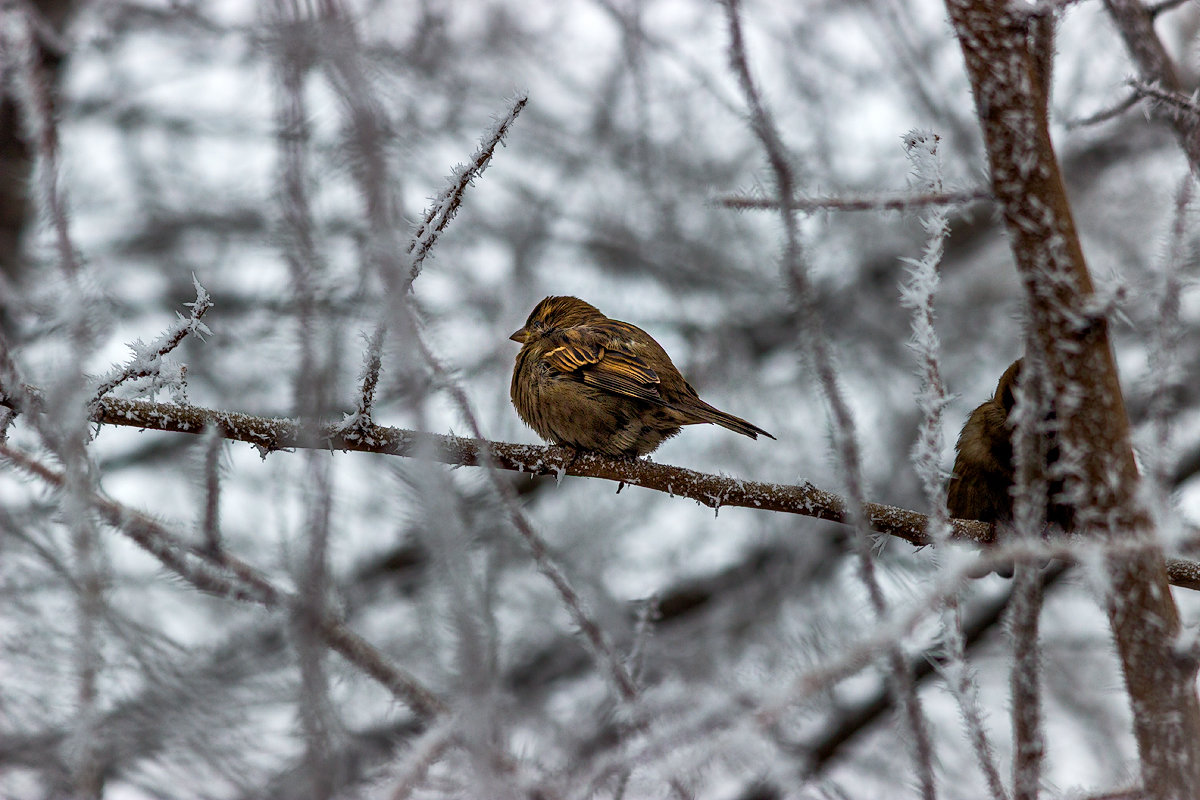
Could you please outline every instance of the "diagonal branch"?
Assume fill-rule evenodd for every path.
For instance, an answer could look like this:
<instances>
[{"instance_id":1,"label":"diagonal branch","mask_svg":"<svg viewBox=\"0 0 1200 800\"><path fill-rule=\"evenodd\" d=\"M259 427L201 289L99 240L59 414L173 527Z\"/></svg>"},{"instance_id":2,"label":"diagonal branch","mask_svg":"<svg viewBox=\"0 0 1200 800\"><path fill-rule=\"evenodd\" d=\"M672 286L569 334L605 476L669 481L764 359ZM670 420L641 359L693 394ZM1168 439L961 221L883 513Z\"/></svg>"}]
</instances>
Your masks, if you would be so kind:
<instances>
[{"instance_id":1,"label":"diagonal branch","mask_svg":"<svg viewBox=\"0 0 1200 800\"><path fill-rule=\"evenodd\" d=\"M1140 0L1105 0L1105 5L1137 68L1143 83L1156 85L1169 94L1182 94L1184 87L1169 53L1154 28L1154 21L1157 11ZM1174 114L1168 106L1159 106L1155 112L1172 128L1193 172L1200 175L1200 121L1193 115Z\"/></svg>"}]
</instances>

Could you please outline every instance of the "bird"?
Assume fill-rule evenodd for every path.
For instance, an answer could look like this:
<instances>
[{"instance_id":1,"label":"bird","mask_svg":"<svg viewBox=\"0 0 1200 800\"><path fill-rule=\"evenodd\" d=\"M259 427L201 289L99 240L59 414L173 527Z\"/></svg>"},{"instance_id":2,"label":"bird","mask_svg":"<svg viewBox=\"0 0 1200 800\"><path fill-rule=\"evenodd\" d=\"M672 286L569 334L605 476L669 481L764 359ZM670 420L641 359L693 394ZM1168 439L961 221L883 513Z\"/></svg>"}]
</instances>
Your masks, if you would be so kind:
<instances>
[{"instance_id":1,"label":"bird","mask_svg":"<svg viewBox=\"0 0 1200 800\"><path fill-rule=\"evenodd\" d=\"M678 434L682 426L710 422L754 439L761 435L774 439L767 431L702 401L656 340L638 326L607 317L590 303L573 296L547 296L536 305L523 326L508 337L523 346L516 355L510 390L511 400L520 418L545 440L579 450L635 459L653 451L665 440Z\"/></svg>"},{"instance_id":2,"label":"bird","mask_svg":"<svg viewBox=\"0 0 1200 800\"><path fill-rule=\"evenodd\" d=\"M959 436L956 447L957 454L947 492L947 509L952 517L993 522L1011 522L1013 515L1013 501L1011 490L1015 480L1012 440L1012 427L1009 416L1015 405L1015 387L1021 371L1022 359L1017 359L1003 373L992 396L972 411Z\"/></svg>"},{"instance_id":3,"label":"bird","mask_svg":"<svg viewBox=\"0 0 1200 800\"><path fill-rule=\"evenodd\" d=\"M1013 487L1016 481L1013 445L1014 426L1011 414L1016 403L1015 391L1021 376L1023 359L1017 359L1003 373L992 396L973 410L962 430L956 445L957 454L947 492L947 510L952 517L995 523L1012 524L1014 515ZM1074 518L1073 508L1062 499L1064 479L1054 476L1047 481L1047 499L1044 522L1063 530L1071 530ZM1055 436L1056 414L1053 401L1045 418L1046 428L1041 448L1045 460L1043 475L1048 475L1059 458L1059 448Z\"/></svg>"}]
</instances>

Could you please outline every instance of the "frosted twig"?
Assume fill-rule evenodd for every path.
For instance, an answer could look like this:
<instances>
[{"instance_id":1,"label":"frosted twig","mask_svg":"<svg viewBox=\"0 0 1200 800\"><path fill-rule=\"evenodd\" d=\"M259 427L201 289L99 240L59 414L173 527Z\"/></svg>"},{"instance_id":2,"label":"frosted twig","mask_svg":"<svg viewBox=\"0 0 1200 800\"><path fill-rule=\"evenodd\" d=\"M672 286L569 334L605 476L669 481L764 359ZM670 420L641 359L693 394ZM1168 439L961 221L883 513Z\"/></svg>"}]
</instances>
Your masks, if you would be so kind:
<instances>
[{"instance_id":1,"label":"frosted twig","mask_svg":"<svg viewBox=\"0 0 1200 800\"><path fill-rule=\"evenodd\" d=\"M1186 117L1195 123L1200 117L1200 104L1195 93L1190 95L1164 88L1161 84L1135 79L1128 81L1137 97L1150 99L1160 104L1169 112L1176 116Z\"/></svg>"},{"instance_id":2,"label":"frosted twig","mask_svg":"<svg viewBox=\"0 0 1200 800\"><path fill-rule=\"evenodd\" d=\"M1133 83L1135 91L1143 92L1159 101L1152 105L1152 109L1170 124L1193 172L1200 174L1200 139L1197 135L1197 128L1200 123L1196 108L1196 96L1185 97L1181 94L1185 87L1174 59L1155 28L1155 11L1140 0L1104 0L1105 9L1123 40L1130 58L1136 66L1140 80ZM1176 107L1182 97L1182 107Z\"/></svg>"},{"instance_id":3,"label":"frosted twig","mask_svg":"<svg viewBox=\"0 0 1200 800\"><path fill-rule=\"evenodd\" d=\"M148 377L156 378L155 384L176 385L182 378L182 370L178 367L164 378L165 356L174 350L189 335L200 337L212 333L201 319L213 304L209 294L193 275L193 284L196 291L196 301L183 304L191 309L187 318L176 312L176 319L159 337L148 343L138 340L128 345L133 352L128 364L100 378L91 401L95 403L118 386L128 381Z\"/></svg>"},{"instance_id":4,"label":"frosted twig","mask_svg":"<svg viewBox=\"0 0 1200 800\"><path fill-rule=\"evenodd\" d=\"M1009 630L1013 648L1013 664L1010 675L1010 682L1013 734L1013 800L1036 800L1039 791L1045 747L1040 683L1041 677L1041 654L1039 640L1039 617L1042 605L1041 575L1039 566L1031 564L1016 564L1012 599L1010 607Z\"/></svg>"},{"instance_id":5,"label":"frosted twig","mask_svg":"<svg viewBox=\"0 0 1200 800\"><path fill-rule=\"evenodd\" d=\"M796 218L791 204L796 195L796 184L786 148L753 80L743 39L738 0L724 0L730 40L729 53L731 65L750 111L750 124L764 151L773 176L785 238L783 268L799 311L798 320L802 339L807 345L831 415L836 452L841 463L848 492L850 518L858 534L854 537L860 574L877 617L882 618L887 615L887 604L876 575L871 542L864 525L863 505L866 493L860 452L852 413L842 393L828 339L824 331L816 295L812 288L800 242ZM898 646L888 650L888 660L896 693L902 700L923 796L927 800L936 798L933 750L927 722L905 661Z\"/></svg>"},{"instance_id":6,"label":"frosted twig","mask_svg":"<svg viewBox=\"0 0 1200 800\"><path fill-rule=\"evenodd\" d=\"M495 123L491 130L484 135L480 146L472 155L469 161L456 167L449 179L450 185L438 200L427 208L422 223L417 226L406 252L411 255L410 272L404 289L409 290L420 273L423 263L442 231L457 212L467 187L487 169L494 152L528 101L528 96L519 95L506 115Z\"/></svg>"},{"instance_id":7,"label":"frosted twig","mask_svg":"<svg viewBox=\"0 0 1200 800\"><path fill-rule=\"evenodd\" d=\"M383 345L387 330L386 324L381 321L367 341L367 346L363 356L363 366L360 376L360 390L355 412L343 421L343 429L349 433L362 430L373 423L373 408L382 366L382 357Z\"/></svg>"},{"instance_id":8,"label":"frosted twig","mask_svg":"<svg viewBox=\"0 0 1200 800\"><path fill-rule=\"evenodd\" d=\"M1180 316L1181 274L1188 223L1188 211L1192 200L1195 179L1190 171L1181 181L1176 194L1175 210L1168 247L1161 272L1158 309L1155 315L1154 340L1148 354L1151 378L1151 395L1149 415L1154 431L1154 445L1146 455L1147 473L1160 500L1159 507L1164 507L1169 485L1168 481L1171 423L1175 404L1173 395L1178 379L1178 350L1182 335Z\"/></svg>"},{"instance_id":9,"label":"frosted twig","mask_svg":"<svg viewBox=\"0 0 1200 800\"><path fill-rule=\"evenodd\" d=\"M1013 741L1012 782L1014 800L1037 800L1045 748L1041 688L1041 655L1039 637L1039 617L1042 605L1040 568L1036 564L1017 563L1008 626L1013 655L1010 682ZM1020 381L1015 389L1015 404L1010 416L1013 424L1013 455L1015 467L1014 523L1009 530L1013 539L1036 540L1046 524L1046 511L1050 496L1048 469L1052 420L1051 390L1048 384L1043 356L1036 345L1034 333L1028 331Z\"/></svg>"},{"instance_id":10,"label":"frosted twig","mask_svg":"<svg viewBox=\"0 0 1200 800\"><path fill-rule=\"evenodd\" d=\"M391 794L392 800L407 800L423 784L430 769L441 759L454 743L459 722L455 716L448 714L446 718L420 736L409 749L398 770L400 777Z\"/></svg>"},{"instance_id":11,"label":"frosted twig","mask_svg":"<svg viewBox=\"0 0 1200 800\"><path fill-rule=\"evenodd\" d=\"M921 482L930 516L930 536L943 549L951 535L946 500L945 477L941 468L943 413L949 401L940 373L940 343L935 326L935 300L939 282L938 270L949 229L948 215L942 208L931 208L921 221L928 238L921 259L909 260L908 277L901 290L901 303L912 310L910 347L917 355L920 380L917 405L923 416L912 455L915 469ZM983 720L973 676L967 667L960 609L957 596L949 596L942 614L943 635L946 663L942 670L946 683L958 705L978 762L993 798L1001 800L1006 796ZM906 154L913 166L914 183L921 190L938 193L943 191L941 162L937 152L939 138L934 132L912 131L903 138Z\"/></svg>"},{"instance_id":12,"label":"frosted twig","mask_svg":"<svg viewBox=\"0 0 1200 800\"><path fill-rule=\"evenodd\" d=\"M957 191L917 191L891 194L865 195L840 195L821 197L794 197L787 205L792 212L812 212L825 210L848 211L906 210L928 206L955 206L992 199L991 191L985 189ZM716 202L724 207L741 210L780 210L780 205L777 198L745 196L726 196L717 198Z\"/></svg>"},{"instance_id":13,"label":"frosted twig","mask_svg":"<svg viewBox=\"0 0 1200 800\"><path fill-rule=\"evenodd\" d=\"M921 483L932 519L931 532L935 541L944 542L948 536L945 480L940 464L942 445L942 416L948 400L939 369L940 345L935 326L935 298L939 283L938 269L949 230L947 215L943 210L934 208L921 220L928 237L921 259L904 259L908 265L907 277L901 289L901 304L912 310L910 347L917 355L920 381L917 405L922 414L922 421L912 455L914 466ZM906 152L913 166L915 181L922 189L938 192L942 189L941 165L937 155L938 136L932 132L912 131L903 138Z\"/></svg>"},{"instance_id":14,"label":"frosted twig","mask_svg":"<svg viewBox=\"0 0 1200 800\"><path fill-rule=\"evenodd\" d=\"M1136 92L1131 92L1128 96L1111 106L1086 117L1066 121L1064 126L1068 131L1101 123L1117 117L1126 112L1144 98Z\"/></svg>"}]
</instances>

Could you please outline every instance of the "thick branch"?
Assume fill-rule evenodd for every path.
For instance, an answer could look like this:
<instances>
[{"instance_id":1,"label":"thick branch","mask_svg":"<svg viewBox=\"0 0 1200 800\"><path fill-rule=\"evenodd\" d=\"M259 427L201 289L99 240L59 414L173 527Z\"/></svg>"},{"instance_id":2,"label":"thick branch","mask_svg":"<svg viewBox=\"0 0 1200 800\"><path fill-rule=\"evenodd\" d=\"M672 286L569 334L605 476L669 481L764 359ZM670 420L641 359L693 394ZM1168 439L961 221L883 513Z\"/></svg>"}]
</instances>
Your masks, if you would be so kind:
<instances>
[{"instance_id":1,"label":"thick branch","mask_svg":"<svg viewBox=\"0 0 1200 800\"><path fill-rule=\"evenodd\" d=\"M1179 615L1167 587L1168 573L1153 537L1152 523L1137 497L1140 480L1130 444L1129 427L1103 313L1098 307L1049 133L1045 99L1038 87L1036 55L1030 49L1019 16L988 0L947 0L947 7L961 45L988 154L993 190L1003 209L1015 261L1028 295L1032 335L1053 387L1061 429L1057 435L1077 527L1112 544L1122 543L1132 551L1108 556L1108 612L1131 701L1145 787L1158 798L1193 798L1200 794L1200 762L1193 745L1200 737L1200 708L1194 684L1195 673L1172 667L1170 652L1180 628ZM1151 58L1152 43L1127 41L1136 59ZM1118 19L1117 8L1141 3L1108 2Z\"/></svg>"},{"instance_id":2,"label":"thick branch","mask_svg":"<svg viewBox=\"0 0 1200 800\"><path fill-rule=\"evenodd\" d=\"M373 425L346 432L336 425L325 425L315 437L305 432L296 420L261 417L189 406L107 398L95 405L91 418L96 423L196 434L215 426L226 438L250 443L266 451L310 447L428 458L448 464L477 467L481 461L481 447L486 447L488 456L496 467L539 475L567 475L607 479L688 498L713 509L732 506L804 515L837 522L848 522L845 499L809 484L786 485L736 479L648 461L615 458L558 447L495 442ZM932 543L925 531L927 520L925 515L883 504L865 503L865 513L872 528L922 547ZM986 544L995 538L991 524L957 519L953 524L954 539Z\"/></svg>"}]
</instances>

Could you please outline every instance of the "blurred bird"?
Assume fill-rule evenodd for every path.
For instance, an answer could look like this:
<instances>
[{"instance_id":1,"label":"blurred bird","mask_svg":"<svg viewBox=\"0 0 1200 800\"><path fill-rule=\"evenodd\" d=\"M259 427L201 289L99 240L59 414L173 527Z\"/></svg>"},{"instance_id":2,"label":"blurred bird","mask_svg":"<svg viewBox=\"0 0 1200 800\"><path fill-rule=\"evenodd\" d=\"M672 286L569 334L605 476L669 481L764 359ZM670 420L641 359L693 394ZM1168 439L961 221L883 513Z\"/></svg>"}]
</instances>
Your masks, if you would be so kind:
<instances>
[{"instance_id":1,"label":"blurred bird","mask_svg":"<svg viewBox=\"0 0 1200 800\"><path fill-rule=\"evenodd\" d=\"M755 439L759 434L775 439L771 434L744 420L719 410L700 399L653 337L632 324L608 318L591 304L574 297L548 296L536 305L523 327L509 337L523 346L516 357L510 393L519 417L542 437L554 443L613 456L639 457L653 451L666 439L676 435L683 425L713 423Z\"/></svg>"},{"instance_id":2,"label":"blurred bird","mask_svg":"<svg viewBox=\"0 0 1200 800\"><path fill-rule=\"evenodd\" d=\"M1015 478L1013 459L1012 432L1009 416L1015 404L1015 386L1021 370L1022 360L1018 359L1011 364L1002 375L993 396L974 409L963 428L956 446L957 454L947 494L947 507L951 517L989 522L1011 521L1013 516L1013 500L1011 491Z\"/></svg>"},{"instance_id":3,"label":"blurred bird","mask_svg":"<svg viewBox=\"0 0 1200 800\"><path fill-rule=\"evenodd\" d=\"M1014 512L1013 488L1015 481L1012 435L1014 422L1009 418L1015 404L1015 390L1020 378L1023 360L1019 358L1008 367L999 380L994 395L975 409L964 426L956 445L957 455L947 493L947 508L951 517L1012 524ZM1045 522L1069 531L1073 521L1073 511L1070 505L1061 502L1063 483L1061 477L1048 480ZM1053 432L1055 413L1051 402L1051 410L1046 417L1050 430L1043 445L1047 470L1059 459L1059 451ZM996 570L1006 577L1011 577L1011 567Z\"/></svg>"}]
</instances>

